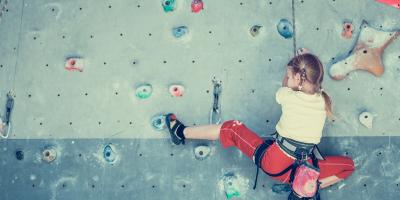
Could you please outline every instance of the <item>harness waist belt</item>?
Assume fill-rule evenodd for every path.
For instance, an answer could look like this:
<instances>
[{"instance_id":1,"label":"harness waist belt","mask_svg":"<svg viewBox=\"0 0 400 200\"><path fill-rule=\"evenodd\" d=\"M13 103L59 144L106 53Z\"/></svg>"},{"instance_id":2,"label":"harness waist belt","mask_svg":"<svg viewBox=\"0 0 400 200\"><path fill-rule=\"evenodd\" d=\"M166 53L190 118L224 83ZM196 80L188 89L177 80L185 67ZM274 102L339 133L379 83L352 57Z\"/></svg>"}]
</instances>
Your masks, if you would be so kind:
<instances>
[{"instance_id":1,"label":"harness waist belt","mask_svg":"<svg viewBox=\"0 0 400 200\"><path fill-rule=\"evenodd\" d=\"M275 139L277 143L285 152L294 157L298 159L302 158L303 157L307 157L313 153L314 147L317 145L310 143L305 143L299 142L283 137L276 133L275 135Z\"/></svg>"}]
</instances>

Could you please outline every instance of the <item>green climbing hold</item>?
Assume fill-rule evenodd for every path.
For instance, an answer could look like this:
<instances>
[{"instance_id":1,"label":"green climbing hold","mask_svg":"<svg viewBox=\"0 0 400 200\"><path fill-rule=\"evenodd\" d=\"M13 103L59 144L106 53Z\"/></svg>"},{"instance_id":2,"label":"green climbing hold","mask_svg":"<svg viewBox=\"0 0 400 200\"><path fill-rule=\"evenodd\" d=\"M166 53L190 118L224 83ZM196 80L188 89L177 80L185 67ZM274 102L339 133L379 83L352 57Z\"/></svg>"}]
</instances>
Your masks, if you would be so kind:
<instances>
[{"instance_id":1,"label":"green climbing hold","mask_svg":"<svg viewBox=\"0 0 400 200\"><path fill-rule=\"evenodd\" d=\"M235 173L228 173L223 176L224 189L225 193L227 198L229 199L235 196L238 197L240 197L240 192L238 188L239 188L237 178L237 176L233 174Z\"/></svg>"},{"instance_id":2,"label":"green climbing hold","mask_svg":"<svg viewBox=\"0 0 400 200\"><path fill-rule=\"evenodd\" d=\"M149 84L144 84L137 87L136 92L136 96L141 99L146 99L151 96L152 92L152 86Z\"/></svg>"},{"instance_id":3,"label":"green climbing hold","mask_svg":"<svg viewBox=\"0 0 400 200\"><path fill-rule=\"evenodd\" d=\"M175 8L175 0L163 0L162 3L163 8L165 12L170 12L174 10Z\"/></svg>"}]
</instances>

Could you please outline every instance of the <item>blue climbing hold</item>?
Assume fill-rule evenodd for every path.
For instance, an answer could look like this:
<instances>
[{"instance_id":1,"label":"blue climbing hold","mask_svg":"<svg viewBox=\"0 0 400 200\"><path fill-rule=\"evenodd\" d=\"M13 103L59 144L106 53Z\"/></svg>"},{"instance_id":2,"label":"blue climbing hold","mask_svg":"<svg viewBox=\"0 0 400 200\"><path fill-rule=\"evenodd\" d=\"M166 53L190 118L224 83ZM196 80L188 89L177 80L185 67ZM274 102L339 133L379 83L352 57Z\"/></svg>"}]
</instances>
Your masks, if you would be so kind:
<instances>
[{"instance_id":1,"label":"blue climbing hold","mask_svg":"<svg viewBox=\"0 0 400 200\"><path fill-rule=\"evenodd\" d=\"M284 37L285 39L292 38L293 36L293 26L291 22L286 19L281 19L278 24L277 27L277 29L280 35Z\"/></svg>"},{"instance_id":2,"label":"blue climbing hold","mask_svg":"<svg viewBox=\"0 0 400 200\"><path fill-rule=\"evenodd\" d=\"M17 150L16 152L16 156L17 160L23 160L24 158L24 152L21 150Z\"/></svg>"},{"instance_id":3,"label":"blue climbing hold","mask_svg":"<svg viewBox=\"0 0 400 200\"><path fill-rule=\"evenodd\" d=\"M109 144L104 147L103 156L106 161L110 163L113 163L114 162L116 157L114 152L111 146L111 144Z\"/></svg>"},{"instance_id":4,"label":"blue climbing hold","mask_svg":"<svg viewBox=\"0 0 400 200\"><path fill-rule=\"evenodd\" d=\"M185 26L181 26L173 28L172 32L173 32L174 37L179 38L183 36L188 33L188 28Z\"/></svg>"},{"instance_id":5,"label":"blue climbing hold","mask_svg":"<svg viewBox=\"0 0 400 200\"><path fill-rule=\"evenodd\" d=\"M165 117L164 115L156 115L158 116L154 116L151 121L152 125L156 130L160 131L166 128Z\"/></svg>"}]
</instances>

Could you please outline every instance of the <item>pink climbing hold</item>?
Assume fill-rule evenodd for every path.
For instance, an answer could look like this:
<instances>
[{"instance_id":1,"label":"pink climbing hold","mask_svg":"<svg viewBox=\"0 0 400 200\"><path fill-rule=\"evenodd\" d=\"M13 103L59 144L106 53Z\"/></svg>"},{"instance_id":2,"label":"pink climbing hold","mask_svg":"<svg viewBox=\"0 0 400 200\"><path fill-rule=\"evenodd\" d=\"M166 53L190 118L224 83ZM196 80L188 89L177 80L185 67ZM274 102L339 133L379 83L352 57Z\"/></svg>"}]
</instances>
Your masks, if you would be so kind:
<instances>
[{"instance_id":1,"label":"pink climbing hold","mask_svg":"<svg viewBox=\"0 0 400 200\"><path fill-rule=\"evenodd\" d=\"M343 25L343 29L342 34L341 34L343 38L348 39L352 38L353 30L353 25L351 23L347 22L346 21Z\"/></svg>"},{"instance_id":2,"label":"pink climbing hold","mask_svg":"<svg viewBox=\"0 0 400 200\"><path fill-rule=\"evenodd\" d=\"M400 9L400 0L375 0L378 2L383 3L396 8L399 9Z\"/></svg>"},{"instance_id":3,"label":"pink climbing hold","mask_svg":"<svg viewBox=\"0 0 400 200\"><path fill-rule=\"evenodd\" d=\"M66 62L65 69L69 71L77 71L82 72L83 70L84 64L84 60L81 58L68 58Z\"/></svg>"},{"instance_id":4,"label":"pink climbing hold","mask_svg":"<svg viewBox=\"0 0 400 200\"><path fill-rule=\"evenodd\" d=\"M184 92L184 87L181 85L171 85L169 89L170 94L175 97L179 97L183 96Z\"/></svg>"},{"instance_id":5,"label":"pink climbing hold","mask_svg":"<svg viewBox=\"0 0 400 200\"><path fill-rule=\"evenodd\" d=\"M203 0L193 0L191 5L192 11L192 12L197 13L201 11L204 7L203 7L204 5L202 1Z\"/></svg>"}]
</instances>

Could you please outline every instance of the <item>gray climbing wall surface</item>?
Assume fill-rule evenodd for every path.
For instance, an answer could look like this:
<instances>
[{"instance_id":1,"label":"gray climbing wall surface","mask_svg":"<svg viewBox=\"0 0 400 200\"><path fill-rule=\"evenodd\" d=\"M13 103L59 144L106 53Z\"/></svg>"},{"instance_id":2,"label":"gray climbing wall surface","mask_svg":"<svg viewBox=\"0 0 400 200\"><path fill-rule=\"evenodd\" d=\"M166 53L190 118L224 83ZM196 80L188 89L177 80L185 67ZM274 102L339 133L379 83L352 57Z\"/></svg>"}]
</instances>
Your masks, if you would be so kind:
<instances>
[{"instance_id":1,"label":"gray climbing wall surface","mask_svg":"<svg viewBox=\"0 0 400 200\"><path fill-rule=\"evenodd\" d=\"M160 0L144 1L137 0L125 1L53 1L1 0L0 31L0 113L5 113L6 92L12 90L16 96L12 118L12 129L9 138L0 140L0 199L226 199L221 179L224 174L232 172L239 176L241 199L286 199L287 194L272 193L271 186L276 182L264 175L260 176L257 190L252 190L255 168L251 161L235 149L222 149L218 142L190 141L184 146L171 146L167 131L156 131L151 124L152 116L173 111L187 125L208 124L213 100L212 77L221 80L223 89L220 98L222 120L239 119L262 137L274 132L281 113L280 107L275 101L275 92L280 87L286 64L297 48L304 47L319 56L325 67L324 89L332 96L336 122L326 122L321 147L324 154L352 156L356 165L356 172L348 179L322 191L323 199L400 199L400 89L397 83L400 76L400 41L396 40L386 48L382 58L385 70L383 76L377 77L365 71L353 71L344 80L336 81L329 77L329 68L351 50L356 43L362 21L381 31L400 30L400 10L374 1L317 0L273 1L204 0L204 10L192 14L189 0L176 0L176 10L165 13ZM295 23L295 49L292 38L284 39L275 28L282 18ZM193 152L194 146L205 143L211 146L211 156L203 160L196 160ZM152 84L153 93L147 100L135 97L135 89L142 83ZM65 69L68 58L80 58L84 62L82 71ZM359 114L366 110L374 117L372 128L368 129L359 122ZM50 164L42 160L42 150L50 146L58 155ZM185 86L183 97L172 97L168 90L173 83ZM355 28L350 40L341 36L344 22L351 22ZM110 142L113 148L113 164L108 163L103 157L103 148ZM180 38L174 38L172 28L186 25L188 33ZM258 35L252 36L249 31L253 25L261 25ZM16 152L23 152L23 160L16 159Z\"/></svg>"}]
</instances>

